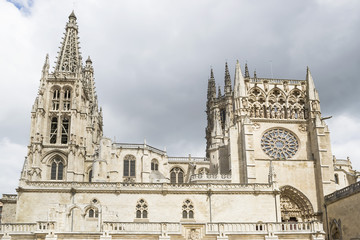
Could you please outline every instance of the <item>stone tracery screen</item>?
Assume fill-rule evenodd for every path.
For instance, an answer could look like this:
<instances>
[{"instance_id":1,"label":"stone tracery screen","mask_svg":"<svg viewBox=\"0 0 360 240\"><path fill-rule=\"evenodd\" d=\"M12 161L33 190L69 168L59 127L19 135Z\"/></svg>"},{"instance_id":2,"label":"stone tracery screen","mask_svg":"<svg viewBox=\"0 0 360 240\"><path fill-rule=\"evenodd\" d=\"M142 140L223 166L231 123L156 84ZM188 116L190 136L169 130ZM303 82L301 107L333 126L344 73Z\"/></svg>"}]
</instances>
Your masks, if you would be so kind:
<instances>
[{"instance_id":1,"label":"stone tracery screen","mask_svg":"<svg viewBox=\"0 0 360 240\"><path fill-rule=\"evenodd\" d=\"M263 151L269 156L276 159L288 159L294 156L298 150L299 144L297 139L294 134L284 129L276 128L277 129L272 129L266 132L263 136L261 140L261 146Z\"/></svg>"}]
</instances>

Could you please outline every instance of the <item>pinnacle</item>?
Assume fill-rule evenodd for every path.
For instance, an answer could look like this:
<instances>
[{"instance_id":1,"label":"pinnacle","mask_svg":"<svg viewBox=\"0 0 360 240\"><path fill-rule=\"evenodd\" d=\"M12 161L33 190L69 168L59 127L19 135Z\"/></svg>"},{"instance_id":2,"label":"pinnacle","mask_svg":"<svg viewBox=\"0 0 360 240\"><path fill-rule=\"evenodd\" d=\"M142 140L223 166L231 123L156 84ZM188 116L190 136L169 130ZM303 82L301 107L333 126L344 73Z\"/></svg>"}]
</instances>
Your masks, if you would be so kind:
<instances>
[{"instance_id":1,"label":"pinnacle","mask_svg":"<svg viewBox=\"0 0 360 240\"><path fill-rule=\"evenodd\" d=\"M210 78L213 79L214 77L213 69L211 68Z\"/></svg>"},{"instance_id":2,"label":"pinnacle","mask_svg":"<svg viewBox=\"0 0 360 240\"><path fill-rule=\"evenodd\" d=\"M92 61L89 55L88 58L86 61L87 64L89 62L92 63Z\"/></svg>"},{"instance_id":3,"label":"pinnacle","mask_svg":"<svg viewBox=\"0 0 360 240\"><path fill-rule=\"evenodd\" d=\"M69 16L69 20L71 18L75 18L75 21L77 19L75 15L74 10L73 10Z\"/></svg>"}]
</instances>

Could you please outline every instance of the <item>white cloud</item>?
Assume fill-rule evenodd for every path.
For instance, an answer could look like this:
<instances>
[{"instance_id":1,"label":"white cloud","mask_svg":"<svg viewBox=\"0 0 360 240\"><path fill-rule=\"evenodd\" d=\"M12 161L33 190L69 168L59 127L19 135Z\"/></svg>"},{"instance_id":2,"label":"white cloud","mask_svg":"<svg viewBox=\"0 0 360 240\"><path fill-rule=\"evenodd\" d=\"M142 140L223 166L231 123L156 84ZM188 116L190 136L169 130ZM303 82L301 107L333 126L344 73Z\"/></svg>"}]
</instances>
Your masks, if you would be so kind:
<instances>
[{"instance_id":1,"label":"white cloud","mask_svg":"<svg viewBox=\"0 0 360 240\"><path fill-rule=\"evenodd\" d=\"M12 142L6 138L2 138L0 141L0 151L1 155L0 160L1 171L0 178L0 193L15 193L15 189L17 188L20 175L26 154L27 154L27 147Z\"/></svg>"},{"instance_id":2,"label":"white cloud","mask_svg":"<svg viewBox=\"0 0 360 240\"><path fill-rule=\"evenodd\" d=\"M347 114L341 114L329 120L329 126L331 134L332 150L333 154L339 159L345 159L349 156L355 170L360 170L360 150L359 152L360 144L360 136L359 138L360 130L360 123L358 119L354 116Z\"/></svg>"}]
</instances>

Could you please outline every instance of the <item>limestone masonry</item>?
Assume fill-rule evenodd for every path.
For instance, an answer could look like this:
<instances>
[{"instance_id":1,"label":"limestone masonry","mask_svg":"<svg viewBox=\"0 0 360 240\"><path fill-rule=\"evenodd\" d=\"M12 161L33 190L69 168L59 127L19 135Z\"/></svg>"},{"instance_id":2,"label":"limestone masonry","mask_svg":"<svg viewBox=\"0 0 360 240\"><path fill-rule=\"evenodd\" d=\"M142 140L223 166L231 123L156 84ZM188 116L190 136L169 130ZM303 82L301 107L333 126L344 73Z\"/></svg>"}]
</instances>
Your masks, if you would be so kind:
<instances>
[{"instance_id":1,"label":"limestone masonry","mask_svg":"<svg viewBox=\"0 0 360 240\"><path fill-rule=\"evenodd\" d=\"M1 239L45 239L49 240L64 239L221 239L325 239L326 210L324 196L356 182L358 173L352 169L350 160L336 160L331 151L329 129L321 115L319 96L308 68L305 80L279 79L250 77L246 64L243 75L239 62L236 63L234 79L230 75L227 62L225 66L225 86L222 93L216 86L212 69L208 82L206 111L207 117L205 157L171 157L164 151L143 143L139 144L117 143L103 136L103 118L94 86L94 71L90 57L83 64L79 50L77 17L71 12L53 73L49 71L49 59L47 55L42 71L39 90L31 112L30 144L21 174L17 195L4 194L2 200L2 216L0 228Z\"/></svg>"}]
</instances>

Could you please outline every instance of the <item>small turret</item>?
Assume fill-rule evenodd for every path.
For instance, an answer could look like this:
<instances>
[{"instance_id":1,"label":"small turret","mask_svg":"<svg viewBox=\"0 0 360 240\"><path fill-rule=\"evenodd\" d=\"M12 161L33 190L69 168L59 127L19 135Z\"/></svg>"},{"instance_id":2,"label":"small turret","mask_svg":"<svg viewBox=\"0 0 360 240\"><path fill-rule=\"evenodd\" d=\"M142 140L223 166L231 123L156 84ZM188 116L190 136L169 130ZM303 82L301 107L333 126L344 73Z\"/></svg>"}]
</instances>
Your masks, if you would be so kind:
<instances>
[{"instance_id":1,"label":"small turret","mask_svg":"<svg viewBox=\"0 0 360 240\"><path fill-rule=\"evenodd\" d=\"M218 87L218 98L221 98L222 96L221 89L219 85Z\"/></svg>"},{"instance_id":2,"label":"small turret","mask_svg":"<svg viewBox=\"0 0 360 240\"><path fill-rule=\"evenodd\" d=\"M46 54L46 58L43 66L42 72L42 76L45 77L48 75L49 71L49 66L50 68L49 61L49 56L50 55Z\"/></svg>"}]
</instances>

